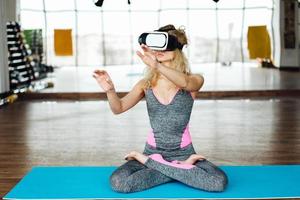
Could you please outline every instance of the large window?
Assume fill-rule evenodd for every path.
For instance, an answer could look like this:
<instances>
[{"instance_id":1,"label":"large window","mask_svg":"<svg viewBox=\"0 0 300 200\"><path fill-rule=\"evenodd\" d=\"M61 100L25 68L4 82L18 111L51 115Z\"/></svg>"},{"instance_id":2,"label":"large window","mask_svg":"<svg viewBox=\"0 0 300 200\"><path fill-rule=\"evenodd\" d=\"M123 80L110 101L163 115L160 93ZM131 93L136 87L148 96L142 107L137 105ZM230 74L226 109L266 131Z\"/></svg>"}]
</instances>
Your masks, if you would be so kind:
<instances>
[{"instance_id":1,"label":"large window","mask_svg":"<svg viewBox=\"0 0 300 200\"><path fill-rule=\"evenodd\" d=\"M259 25L266 25L272 39L272 26L273 0L258 1L254 0L221 0L217 3L211 0L131 0L131 5L127 4L127 0L105 0L102 8L96 7L93 0L23 0L21 4L21 24L23 29L43 29L46 52L45 58L48 64L63 66L84 66L123 65L134 64L139 62L135 53L139 46L137 41L138 35L145 31L150 31L167 24L173 24L177 27L182 25L186 27L189 40L188 48L184 49L191 63L216 62L250 62L247 47L247 34L248 26ZM66 57L56 56L54 52L53 29L72 29L73 38L74 56Z\"/></svg>"}]
</instances>

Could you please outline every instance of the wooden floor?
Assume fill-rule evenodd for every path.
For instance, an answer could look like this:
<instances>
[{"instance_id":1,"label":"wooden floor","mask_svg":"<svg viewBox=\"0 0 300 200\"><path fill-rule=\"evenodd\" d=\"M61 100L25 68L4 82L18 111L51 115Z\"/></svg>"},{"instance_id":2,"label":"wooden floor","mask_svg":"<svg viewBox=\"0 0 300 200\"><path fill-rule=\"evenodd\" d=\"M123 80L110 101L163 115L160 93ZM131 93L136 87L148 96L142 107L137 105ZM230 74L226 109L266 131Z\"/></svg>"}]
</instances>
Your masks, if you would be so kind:
<instances>
[{"instance_id":1,"label":"wooden floor","mask_svg":"<svg viewBox=\"0 0 300 200\"><path fill-rule=\"evenodd\" d=\"M96 165L113 166L122 164L124 155L132 150L142 151L144 146L148 131L150 130L149 121L146 111L145 101L141 102L132 109L122 115L113 115L110 110L106 101L18 101L13 104L0 108L0 196L5 195L34 165L61 166ZM204 155L210 160L219 165L256 165L279 164L300 164L300 103L299 98L286 98L262 99L218 100L199 100L195 101L190 124L190 129L194 146L197 152Z\"/></svg>"}]
</instances>

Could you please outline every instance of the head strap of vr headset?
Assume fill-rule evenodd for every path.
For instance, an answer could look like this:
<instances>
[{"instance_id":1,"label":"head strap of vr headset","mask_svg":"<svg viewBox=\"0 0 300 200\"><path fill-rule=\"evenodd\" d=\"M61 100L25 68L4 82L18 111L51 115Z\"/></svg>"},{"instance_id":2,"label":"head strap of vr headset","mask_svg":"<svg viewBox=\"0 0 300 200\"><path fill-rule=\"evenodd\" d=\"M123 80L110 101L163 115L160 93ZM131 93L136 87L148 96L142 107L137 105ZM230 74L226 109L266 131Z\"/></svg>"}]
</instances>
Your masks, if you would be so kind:
<instances>
[{"instance_id":1,"label":"head strap of vr headset","mask_svg":"<svg viewBox=\"0 0 300 200\"><path fill-rule=\"evenodd\" d=\"M158 30L160 29L156 30L153 31L163 32L166 32L168 35L168 43L166 51L167 49L167 51L170 50L172 51L176 49L182 50L182 49L184 45L183 45L178 41L177 37L168 33L168 31L175 30L177 29L170 28L171 29Z\"/></svg>"}]
</instances>

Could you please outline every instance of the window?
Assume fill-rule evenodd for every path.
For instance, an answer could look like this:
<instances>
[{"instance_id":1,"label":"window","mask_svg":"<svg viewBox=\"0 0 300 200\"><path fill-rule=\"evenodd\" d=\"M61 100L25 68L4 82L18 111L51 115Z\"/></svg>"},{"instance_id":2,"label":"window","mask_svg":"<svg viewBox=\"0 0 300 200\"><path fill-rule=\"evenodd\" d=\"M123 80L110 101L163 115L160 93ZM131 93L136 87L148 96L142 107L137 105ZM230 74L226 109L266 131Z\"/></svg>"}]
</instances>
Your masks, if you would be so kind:
<instances>
[{"instance_id":1,"label":"window","mask_svg":"<svg viewBox=\"0 0 300 200\"><path fill-rule=\"evenodd\" d=\"M127 4L127 0L105 0L102 8L96 7L93 0L27 0L21 2L21 24L23 29L43 29L43 34L45 38L45 43L47 63L50 64L64 66L82 66L125 65L138 63L140 62L134 52L139 48L137 38L142 32L156 29L160 26L172 23L177 27L181 25L185 26L189 41L188 47L185 51L191 63L240 61L243 62L248 62L247 37L248 26L255 25L267 25L272 40L272 24L273 0L258 1L254 0L221 0L217 3L211 0L172 0L172 4L169 0L132 0L130 5ZM74 56L68 57L54 56L53 37L54 29L60 28L72 28L73 38Z\"/></svg>"}]
</instances>

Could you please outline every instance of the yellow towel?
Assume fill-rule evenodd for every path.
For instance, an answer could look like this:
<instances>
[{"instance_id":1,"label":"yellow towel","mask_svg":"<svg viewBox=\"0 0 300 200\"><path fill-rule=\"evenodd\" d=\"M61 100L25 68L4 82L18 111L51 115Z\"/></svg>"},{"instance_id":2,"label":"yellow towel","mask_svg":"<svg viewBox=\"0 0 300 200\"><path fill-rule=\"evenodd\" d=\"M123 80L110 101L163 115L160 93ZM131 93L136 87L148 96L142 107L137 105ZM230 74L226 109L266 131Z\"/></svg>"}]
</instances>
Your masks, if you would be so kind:
<instances>
[{"instance_id":1,"label":"yellow towel","mask_svg":"<svg viewBox=\"0 0 300 200\"><path fill-rule=\"evenodd\" d=\"M248 47L249 51L250 59L262 58L266 58L271 59L271 49L270 38L267 29L268 28L264 25L265 26L249 26L248 29Z\"/></svg>"},{"instance_id":2,"label":"yellow towel","mask_svg":"<svg viewBox=\"0 0 300 200\"><path fill-rule=\"evenodd\" d=\"M55 55L60 56L71 56L73 55L72 40L72 29L55 29L54 32L54 45Z\"/></svg>"}]
</instances>

